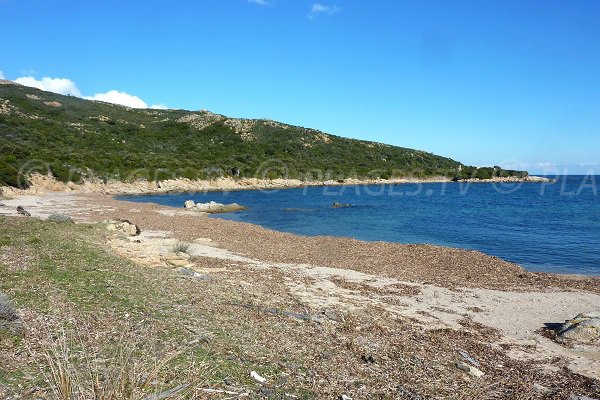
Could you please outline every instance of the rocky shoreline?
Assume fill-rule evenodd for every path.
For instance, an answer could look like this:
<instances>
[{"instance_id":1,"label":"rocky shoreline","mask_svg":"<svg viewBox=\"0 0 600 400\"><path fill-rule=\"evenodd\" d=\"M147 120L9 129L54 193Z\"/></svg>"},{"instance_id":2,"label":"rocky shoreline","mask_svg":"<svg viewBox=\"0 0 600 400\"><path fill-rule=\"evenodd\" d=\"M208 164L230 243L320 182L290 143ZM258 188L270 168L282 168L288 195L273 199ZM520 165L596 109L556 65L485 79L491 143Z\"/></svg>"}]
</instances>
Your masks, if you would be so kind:
<instances>
[{"instance_id":1,"label":"rocky shoreline","mask_svg":"<svg viewBox=\"0 0 600 400\"><path fill-rule=\"evenodd\" d=\"M444 183L453 183L458 182L446 177L435 177L423 179L411 178L377 179L351 179L319 181L308 181L296 179L222 178L211 180L190 180L185 178L156 182L142 181L128 182L110 181L106 183L98 182L84 182L80 184L59 182L49 176L35 175L30 178L31 184L29 188L24 190L10 187L0 187L0 194L8 197L58 192L93 193L100 193L113 196L197 192L247 190L272 190L309 187L368 185L388 185L411 184ZM543 177L530 176L526 178L507 177L503 178L459 180L458 183L553 183L554 180Z\"/></svg>"}]
</instances>

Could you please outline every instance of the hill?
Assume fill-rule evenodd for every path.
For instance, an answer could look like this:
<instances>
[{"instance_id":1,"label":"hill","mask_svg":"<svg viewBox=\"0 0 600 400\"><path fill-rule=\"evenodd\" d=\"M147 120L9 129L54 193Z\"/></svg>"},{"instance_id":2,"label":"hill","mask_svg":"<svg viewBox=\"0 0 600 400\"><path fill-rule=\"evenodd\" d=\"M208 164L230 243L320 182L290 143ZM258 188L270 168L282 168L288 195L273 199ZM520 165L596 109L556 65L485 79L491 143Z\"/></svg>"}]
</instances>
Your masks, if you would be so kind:
<instances>
[{"instance_id":1,"label":"hill","mask_svg":"<svg viewBox=\"0 0 600 400\"><path fill-rule=\"evenodd\" d=\"M0 85L0 186L28 186L27 178L32 172L51 173L58 181L102 180L132 181L141 179L156 181L179 178L210 179L225 176L258 177L271 179L283 177L307 180L327 180L331 179L447 176L461 179L474 178L486 179L493 175L524 177L528 173L521 171L506 171L499 168L484 168L464 167L457 161L422 151L365 141L344 138L314 130L273 121L231 118L205 111L134 109L122 106L56 94L3 81Z\"/></svg>"}]
</instances>

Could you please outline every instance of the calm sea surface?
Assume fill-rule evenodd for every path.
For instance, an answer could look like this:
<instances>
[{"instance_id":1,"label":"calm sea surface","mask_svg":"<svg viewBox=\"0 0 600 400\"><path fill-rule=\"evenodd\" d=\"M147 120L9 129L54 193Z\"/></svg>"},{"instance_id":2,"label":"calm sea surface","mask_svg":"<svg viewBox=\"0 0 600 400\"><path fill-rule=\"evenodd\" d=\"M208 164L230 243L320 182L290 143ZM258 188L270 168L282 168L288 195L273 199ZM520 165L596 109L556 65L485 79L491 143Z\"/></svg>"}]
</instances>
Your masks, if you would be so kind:
<instances>
[{"instance_id":1,"label":"calm sea surface","mask_svg":"<svg viewBox=\"0 0 600 400\"><path fill-rule=\"evenodd\" d=\"M214 216L218 218L254 223L275 230L310 236L323 235L355 238L370 241L384 241L404 243L424 243L478 250L515 262L530 270L538 271L600 275L600 198L597 193L600 176L563 176L554 184L527 183L517 184L461 183L320 187L267 191L240 191L138 196L124 196L119 199L182 207L185 200L192 199L197 202L215 201L225 203L237 202L250 208L246 211ZM333 202L348 203L350 207L336 208L332 207Z\"/></svg>"}]
</instances>

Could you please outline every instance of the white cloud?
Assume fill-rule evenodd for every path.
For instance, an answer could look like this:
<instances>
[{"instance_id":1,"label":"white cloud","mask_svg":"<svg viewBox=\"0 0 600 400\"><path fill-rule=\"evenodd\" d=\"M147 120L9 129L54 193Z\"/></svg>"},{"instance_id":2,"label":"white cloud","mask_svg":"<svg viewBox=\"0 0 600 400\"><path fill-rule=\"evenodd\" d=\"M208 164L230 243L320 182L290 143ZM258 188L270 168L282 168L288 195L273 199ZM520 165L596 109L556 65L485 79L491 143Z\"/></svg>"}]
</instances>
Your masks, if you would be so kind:
<instances>
[{"instance_id":1,"label":"white cloud","mask_svg":"<svg viewBox=\"0 0 600 400\"><path fill-rule=\"evenodd\" d=\"M600 163L596 162L581 162L579 165L582 167L590 167L599 166L600 164Z\"/></svg>"},{"instance_id":2,"label":"white cloud","mask_svg":"<svg viewBox=\"0 0 600 400\"><path fill-rule=\"evenodd\" d=\"M43 77L40 81L31 76L26 76L24 77L20 77L14 80L14 82L27 86L37 88L41 90L48 91L64 95L71 95L81 97L81 93L74 82L66 78L57 78Z\"/></svg>"},{"instance_id":3,"label":"white cloud","mask_svg":"<svg viewBox=\"0 0 600 400\"><path fill-rule=\"evenodd\" d=\"M40 80L30 76L25 76L14 79L14 82L27 86L37 88L41 90L47 91L64 95L71 95L89 100L101 101L125 106L133 108L141 108L168 109L168 107L162 104L148 106L147 103L137 96L116 90L110 90L104 93L97 93L92 96L83 96L75 83L69 79L65 78L56 78L44 77ZM4 79L2 74L0 71L0 79Z\"/></svg>"},{"instance_id":4,"label":"white cloud","mask_svg":"<svg viewBox=\"0 0 600 400\"><path fill-rule=\"evenodd\" d=\"M127 106L133 108L148 108L148 105L141 99L137 96L115 90L111 90L105 93L97 93L93 96L88 96L84 97L84 99L101 101L109 103L117 104Z\"/></svg>"},{"instance_id":5,"label":"white cloud","mask_svg":"<svg viewBox=\"0 0 600 400\"><path fill-rule=\"evenodd\" d=\"M0 71L0 80L2 80L6 79L2 71Z\"/></svg>"},{"instance_id":6,"label":"white cloud","mask_svg":"<svg viewBox=\"0 0 600 400\"><path fill-rule=\"evenodd\" d=\"M308 16L311 19L320 14L332 15L340 11L340 9L338 6L334 6L324 5L320 3L314 3L311 8L311 10Z\"/></svg>"}]
</instances>

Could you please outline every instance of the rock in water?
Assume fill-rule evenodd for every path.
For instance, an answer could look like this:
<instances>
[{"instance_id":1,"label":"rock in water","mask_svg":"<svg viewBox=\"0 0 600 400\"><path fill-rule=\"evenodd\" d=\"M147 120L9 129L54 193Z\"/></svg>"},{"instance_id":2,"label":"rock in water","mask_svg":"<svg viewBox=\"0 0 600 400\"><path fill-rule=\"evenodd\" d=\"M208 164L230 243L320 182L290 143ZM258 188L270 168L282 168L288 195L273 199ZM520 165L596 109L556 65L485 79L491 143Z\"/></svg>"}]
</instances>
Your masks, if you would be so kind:
<instances>
[{"instance_id":1,"label":"rock in water","mask_svg":"<svg viewBox=\"0 0 600 400\"><path fill-rule=\"evenodd\" d=\"M236 203L228 204L223 204L212 201L208 203L200 203L196 204L196 209L203 212L212 213L220 213L233 212L247 209L247 207L242 206Z\"/></svg>"},{"instance_id":2,"label":"rock in water","mask_svg":"<svg viewBox=\"0 0 600 400\"><path fill-rule=\"evenodd\" d=\"M583 343L592 344L600 344L600 311L594 311L577 315L574 319L568 320L563 324L559 325L556 329L557 338Z\"/></svg>"},{"instance_id":3,"label":"rock in water","mask_svg":"<svg viewBox=\"0 0 600 400\"><path fill-rule=\"evenodd\" d=\"M187 200L184 204L185 209L195 209L202 212L211 213L222 213L238 211L242 210L246 210L248 208L235 203L230 204L226 204L218 203L213 201L206 203L196 203L192 200Z\"/></svg>"},{"instance_id":4,"label":"rock in water","mask_svg":"<svg viewBox=\"0 0 600 400\"><path fill-rule=\"evenodd\" d=\"M351 207L351 204L345 203L334 202L332 205L333 208L346 208Z\"/></svg>"}]
</instances>

